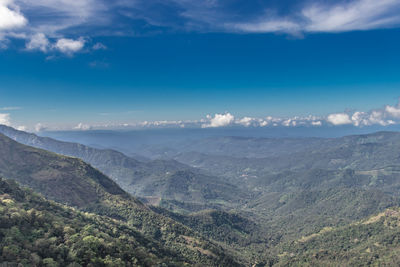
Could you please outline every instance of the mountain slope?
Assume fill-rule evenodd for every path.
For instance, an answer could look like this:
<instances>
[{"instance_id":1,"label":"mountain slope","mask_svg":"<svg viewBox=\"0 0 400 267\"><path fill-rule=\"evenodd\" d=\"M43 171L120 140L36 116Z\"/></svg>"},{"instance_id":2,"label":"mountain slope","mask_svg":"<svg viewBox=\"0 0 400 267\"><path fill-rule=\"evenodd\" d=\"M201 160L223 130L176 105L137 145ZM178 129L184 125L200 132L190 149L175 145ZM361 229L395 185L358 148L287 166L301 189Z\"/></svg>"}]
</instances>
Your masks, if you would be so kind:
<instances>
[{"instance_id":1,"label":"mountain slope","mask_svg":"<svg viewBox=\"0 0 400 267\"><path fill-rule=\"evenodd\" d=\"M56 201L79 207L84 207L90 203L100 202L99 193L105 194L118 195L124 198L129 197L118 185L103 174L81 160L73 158L58 155L51 152L30 147L20 144L3 135L0 135L0 174L1 176L15 179L22 184L30 187L43 194L47 197Z\"/></svg>"},{"instance_id":2,"label":"mountain slope","mask_svg":"<svg viewBox=\"0 0 400 267\"><path fill-rule=\"evenodd\" d=\"M49 152L20 144L3 135L0 135L0 173L8 178L13 178L20 183L31 188L49 198L62 203L74 205L80 209L120 221L154 242L159 243L162 248L169 251L179 258L183 258L192 263L200 263L212 266L216 265L235 266L240 265L219 246L205 239L189 228L171 219L151 211L140 202L126 193L110 179L79 159L62 156Z\"/></svg>"},{"instance_id":3,"label":"mountain slope","mask_svg":"<svg viewBox=\"0 0 400 267\"><path fill-rule=\"evenodd\" d=\"M364 266L368 265L373 266L398 266L400 262L400 208L391 208L373 216L342 227L328 227L316 233L306 236L282 246L277 259L277 266Z\"/></svg>"},{"instance_id":4,"label":"mountain slope","mask_svg":"<svg viewBox=\"0 0 400 267\"><path fill-rule=\"evenodd\" d=\"M188 259L180 257L160 246L160 244L146 237L125 223L96 215L84 213L49 201L27 190L21 190L15 182L0 179L0 249L1 253L0 260L3 264L17 264L47 266L66 266L70 264L79 264L83 266L131 266L135 265L150 266L167 262L174 266L183 265Z\"/></svg>"},{"instance_id":5,"label":"mountain slope","mask_svg":"<svg viewBox=\"0 0 400 267\"><path fill-rule=\"evenodd\" d=\"M92 148L79 144L59 141L16 130L10 127L0 125L0 132L18 142L31 146L52 151L56 153L79 158L100 170L111 178L126 191L144 200L149 199L161 199L179 201L183 200L202 205L215 205L212 203L231 203L239 202L245 192L215 176L205 175L193 168L173 160L156 160L145 162L141 162L135 159L129 157L117 151L106 149L107 150ZM207 190L200 190L205 185ZM220 195L221 191L225 194ZM192 194L194 189L196 193Z\"/></svg>"},{"instance_id":6,"label":"mountain slope","mask_svg":"<svg viewBox=\"0 0 400 267\"><path fill-rule=\"evenodd\" d=\"M319 146L298 146L295 150L306 149L302 152L290 153L290 146L285 146L287 150L283 153L269 158L234 158L230 156L201 154L197 152L182 153L178 156L187 159L190 164L199 165L211 174L205 174L172 160L156 160L144 163L134 160L130 166L125 160L126 155L115 153L122 156L114 161L100 155L115 152L106 150L97 150L93 151L103 164L115 170L121 170L120 177L130 177L127 172L134 173L134 179L116 180L153 203L159 201L161 205L170 209L183 211L185 215L171 213L162 209L149 209L131 197L118 194L113 194L99 187L99 200L82 207L86 210L123 221L152 240L157 239L161 245L172 244L173 251L184 251L177 254L193 259L193 250L187 245L200 242L217 256L221 262L226 262L225 256L233 254L247 263L269 263L290 262L290 258L281 257L278 250L283 245L318 232L327 227L340 228L371 215L400 204L400 165L397 165L400 137L398 133L377 133L364 136L354 136L335 139L318 140ZM193 262L207 262L205 254ZM231 209L231 213L207 208L220 208ZM11 162L5 161L2 167L13 166ZM26 133L18 132L16 136L31 136ZM203 239L196 233L200 233L212 242ZM33 135L34 140L47 140ZM218 172L223 178L211 175ZM230 138L229 145L235 142ZM81 147L80 153L87 148Z\"/></svg>"}]
</instances>

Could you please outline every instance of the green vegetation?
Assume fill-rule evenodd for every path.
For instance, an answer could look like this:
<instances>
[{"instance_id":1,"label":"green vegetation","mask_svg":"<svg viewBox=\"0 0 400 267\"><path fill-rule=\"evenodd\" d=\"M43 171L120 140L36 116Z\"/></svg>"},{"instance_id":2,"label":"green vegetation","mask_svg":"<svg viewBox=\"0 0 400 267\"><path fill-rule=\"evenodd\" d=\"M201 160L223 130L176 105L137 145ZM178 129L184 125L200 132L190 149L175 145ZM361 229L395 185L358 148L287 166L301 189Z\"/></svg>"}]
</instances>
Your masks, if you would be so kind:
<instances>
[{"instance_id":1,"label":"green vegetation","mask_svg":"<svg viewBox=\"0 0 400 267\"><path fill-rule=\"evenodd\" d=\"M222 247L209 241L189 228L171 219L152 211L136 199L126 193L107 177L78 159L70 158L22 145L4 136L0 136L0 146L1 150L0 163L2 174L13 178L23 185L28 186L50 199L66 204L70 204L82 211L91 212L99 220L98 224L107 226L106 221L115 222L115 226L110 224L108 229L112 230L120 224L127 228L134 233L139 233L162 249L168 252L172 260L164 259L168 263L176 260L194 264L197 263L212 266L222 265L229 266L239 265ZM16 211L24 206L27 213L34 204L32 198L22 199L22 203L18 203L18 199L12 197L8 202L17 204ZM48 211L51 218L52 208L50 203L43 200L41 211ZM83 222L77 214L77 225L86 226L85 220L91 216L85 217ZM115 233L114 237L125 236L130 239L129 233ZM63 213L54 215L57 222L62 220ZM47 225L46 231L54 232L53 225ZM64 214L69 218L74 218L76 214ZM146 247L147 240L142 239L141 245ZM100 256L108 254L108 250L104 250ZM34 228L29 222L30 229L34 232ZM11 210L3 209L2 214ZM46 239L45 232L40 237ZM82 242L90 240L82 238ZM97 237L106 240L101 235ZM14 224L8 223L9 228ZM126 257L122 259L129 262ZM73 229L76 225L70 225ZM22 210L20 214L25 214ZM97 227L101 233L101 228ZM76 188L77 192L73 192Z\"/></svg>"},{"instance_id":2,"label":"green vegetation","mask_svg":"<svg viewBox=\"0 0 400 267\"><path fill-rule=\"evenodd\" d=\"M177 257L170 251L164 249L157 243L147 238L123 222L89 213L82 212L48 201L28 190L21 190L16 183L11 181L0 180L0 239L1 263L20 263L26 266L38 265L43 266L129 266L137 265L150 266L164 262L168 262L174 265L181 265L185 264L185 259Z\"/></svg>"},{"instance_id":3,"label":"green vegetation","mask_svg":"<svg viewBox=\"0 0 400 267\"><path fill-rule=\"evenodd\" d=\"M78 158L90 164L114 180L122 189L131 194L142 199L143 201L161 199L189 203L193 205L201 205L205 204L216 207L233 203L240 204L247 193L236 186L226 182L219 178L211 175L206 175L191 167L178 162L174 160L155 160L147 162L141 162L133 158L127 156L117 151L108 149L98 149L89 147L79 144L59 141L49 138L41 137L5 126L0 125L0 132L23 144L51 151L60 154ZM57 172L50 164L51 172L41 173L35 176L53 176L53 172ZM78 192L77 188L88 188L80 185L75 188L70 193L79 196L83 192ZM3 173L3 177L12 177L16 178L15 173ZM186 212L191 210L184 207L186 205L177 205ZM76 166L85 164L84 163L71 160ZM6 164L16 164L11 159ZM45 154L43 150L39 153Z\"/></svg>"},{"instance_id":4,"label":"green vegetation","mask_svg":"<svg viewBox=\"0 0 400 267\"><path fill-rule=\"evenodd\" d=\"M278 266L363 266L367 265L376 266L398 266L400 259L400 208L392 208L369 218L342 227L326 228L317 233L303 237L297 240L281 246L278 258Z\"/></svg>"},{"instance_id":5,"label":"green vegetation","mask_svg":"<svg viewBox=\"0 0 400 267\"><path fill-rule=\"evenodd\" d=\"M162 155L168 155L174 159L147 160L142 162L116 151L96 149L73 143L67 143L22 132L5 127L0 128L16 140L77 158L71 158L19 144L5 137L0 137L0 175L13 179L48 198L73 208L49 202L29 192L24 194L33 195L23 200L4 194L4 218L12 218L12 209L23 215L33 207L58 223L37 224L42 230L38 236L34 234L36 228L22 222L20 226L4 228L4 245L6 253L16 255L22 251L30 257L13 258L12 262L26 263L38 258L41 265L57 263L61 265L77 262L83 266L91 263L79 261L85 257L81 255L74 259L76 245L85 247L86 241L98 248L99 239L107 245L91 255L99 260L94 265L123 262L141 265L156 265L160 263L217 266L253 265L260 266L396 266L400 263L399 216L400 196L400 167L398 153L400 149L400 134L385 132L362 136L353 136L335 139L266 139L223 137L190 142L174 143L175 148L147 149ZM45 252L51 255L65 255L49 259L33 249L37 237L56 241L50 248L66 247L64 252ZM60 220L81 235L70 243L63 242L69 236L55 229ZM125 252L118 240L122 236L130 239L126 244L134 253ZM39 198L47 205L37 208L32 200ZM112 180L82 160L86 161L110 176ZM14 236L27 236L30 241L23 242ZM119 186L136 196L146 204L126 193ZM92 225L91 232L86 229L85 225Z\"/></svg>"}]
</instances>

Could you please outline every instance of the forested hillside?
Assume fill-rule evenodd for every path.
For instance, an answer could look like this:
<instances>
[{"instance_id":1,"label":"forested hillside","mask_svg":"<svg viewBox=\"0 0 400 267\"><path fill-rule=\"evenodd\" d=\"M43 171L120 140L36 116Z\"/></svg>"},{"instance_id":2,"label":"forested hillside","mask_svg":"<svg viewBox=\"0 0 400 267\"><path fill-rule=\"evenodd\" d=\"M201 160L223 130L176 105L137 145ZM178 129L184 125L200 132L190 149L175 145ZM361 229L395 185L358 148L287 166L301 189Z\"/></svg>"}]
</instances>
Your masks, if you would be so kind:
<instances>
[{"instance_id":1,"label":"forested hillside","mask_svg":"<svg viewBox=\"0 0 400 267\"><path fill-rule=\"evenodd\" d=\"M149 239L125 223L90 213L86 213L48 201L29 190L22 189L13 181L0 179L0 208L1 212L0 225L0 235L1 239L0 248L2 252L1 263L20 263L29 266L35 265L42 266L64 266L75 263L84 266L90 265L95 266L131 266L138 265L149 266L169 261L173 265L183 265L185 260L174 255L172 251L165 250L160 244Z\"/></svg>"},{"instance_id":2,"label":"forested hillside","mask_svg":"<svg viewBox=\"0 0 400 267\"><path fill-rule=\"evenodd\" d=\"M341 227L327 227L318 232L302 237L297 240L281 246L277 259L278 266L365 266L369 265L374 266L398 266L400 259L400 212L399 208L392 208L370 217Z\"/></svg>"},{"instance_id":3,"label":"forested hillside","mask_svg":"<svg viewBox=\"0 0 400 267\"><path fill-rule=\"evenodd\" d=\"M209 241L189 228L174 220L152 211L135 198L126 193L107 177L80 160L74 158L70 158L20 144L4 136L0 136L0 143L1 151L0 158L1 174L10 179L14 179L23 185L27 186L49 198L58 202L71 205L81 211L96 214L94 218L98 218L128 227L128 231L139 233L160 247L160 250L170 251L170 258L189 263L202 263L206 265L239 265L222 247ZM16 213L22 208L26 208L26 213L30 210L34 200L30 199L31 194L19 189L15 184L10 187L8 182L4 182L5 194L15 193L21 195L21 199L11 198L5 202L16 203L15 209ZM39 198L42 211L50 217L57 221L63 220L64 213L57 213L53 217L51 203ZM5 218L10 217L14 210L14 205L8 209L2 209L6 213ZM85 221L77 221L77 231L85 225ZM53 229L55 225L46 225L46 231L52 232L58 229ZM11 230L13 225L10 220L6 225L6 231ZM76 214L66 214L66 220L74 218ZM35 225L30 223L28 231L35 231ZM28 193L28 199L22 198ZM114 236L128 235L121 233ZM48 238L43 235L38 236L42 238ZM111 225L111 230L116 227ZM19 228L14 230L23 231ZM141 246L148 246L143 243ZM19 199L23 203L18 203ZM6 194L5 199L9 198ZM146 243L145 239L141 240ZM69 253L67 249L65 253Z\"/></svg>"},{"instance_id":4,"label":"forested hillside","mask_svg":"<svg viewBox=\"0 0 400 267\"><path fill-rule=\"evenodd\" d=\"M142 162L127 156L120 152L109 149L98 149L86 146L76 143L63 142L53 139L44 137L40 137L34 134L18 131L10 127L0 125L0 132L16 141L26 145L48 150L63 155L79 158L88 163L110 177L116 182L127 192L132 194L137 197L141 197L145 201L150 199L158 201L162 200L166 200L190 202L193 205L208 205L214 207L220 206L224 204L228 205L241 202L247 192L239 189L238 187L232 184L228 183L216 176L207 175L196 169L187 165L180 163L175 160L157 160ZM184 204L177 208L185 210Z\"/></svg>"},{"instance_id":5,"label":"forested hillside","mask_svg":"<svg viewBox=\"0 0 400 267\"><path fill-rule=\"evenodd\" d=\"M391 264L399 260L394 256L400 241L395 238L388 243L378 238L380 233L386 236L397 235L396 228L387 227L389 218L380 225L377 221L365 228L362 222L377 214L397 214L396 207L400 206L400 166L399 160L400 134L387 132L331 139L276 139L219 137L214 140L206 139L190 143L184 141L175 147L176 151L169 150L170 158L140 161L113 150L96 149L73 143L66 143L3 127L0 129L14 139L79 158L72 158L22 145L4 136L0 137L0 172L4 177L14 179L51 199L74 207L83 212L89 212L106 219L112 219L129 227L163 249L171 251L174 260L226 266L237 264L280 265L333 265ZM83 161L90 160L100 169L112 174L112 180ZM351 232L360 243L349 245L345 239ZM382 245L381 249L369 245L375 239ZM354 261L356 253L362 253L358 261ZM334 243L334 250L329 248L330 241ZM127 194L119 186L129 189ZM241 150L244 157L238 157ZM139 197L145 204L134 197Z\"/></svg>"}]
</instances>

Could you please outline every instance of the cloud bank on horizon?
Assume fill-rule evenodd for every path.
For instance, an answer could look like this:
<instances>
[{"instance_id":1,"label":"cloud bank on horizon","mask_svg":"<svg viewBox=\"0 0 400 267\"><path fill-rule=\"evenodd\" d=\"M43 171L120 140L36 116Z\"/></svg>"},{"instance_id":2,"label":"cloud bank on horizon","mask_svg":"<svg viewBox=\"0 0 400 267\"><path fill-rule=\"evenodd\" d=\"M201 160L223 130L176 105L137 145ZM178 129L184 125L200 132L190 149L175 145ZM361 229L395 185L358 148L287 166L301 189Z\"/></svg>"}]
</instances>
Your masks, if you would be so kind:
<instances>
[{"instance_id":1,"label":"cloud bank on horizon","mask_svg":"<svg viewBox=\"0 0 400 267\"><path fill-rule=\"evenodd\" d=\"M81 122L74 126L57 126L51 125L41 122L31 127L16 125L12 121L10 113L0 113L0 124L10 126L23 131L34 131L38 132L45 131L71 130L82 131L92 130L115 129L170 128L208 128L231 127L309 127L336 126L351 125L355 127L400 125L400 99L398 105L387 105L379 109L374 109L367 112L360 111L333 113L326 116L315 116L311 115L304 117L300 116L288 117L284 118L269 116L260 118L250 117L236 117L229 112L208 115L204 118L199 120L178 120L170 121L166 120L158 121L146 121L135 123L100 123L94 124ZM7 111L11 111L15 108L0 108L0 110Z\"/></svg>"},{"instance_id":2,"label":"cloud bank on horizon","mask_svg":"<svg viewBox=\"0 0 400 267\"><path fill-rule=\"evenodd\" d=\"M56 52L71 54L87 49L95 50L100 47L105 48L102 44L91 45L91 39L100 36L131 36L167 32L213 32L236 33L283 33L299 36L310 33L333 33L350 31L395 28L400 26L400 0L377 0L324 1L320 0L276 1L268 0L253 2L255 1L236 0L232 1L220 0L197 1L193 0L168 0L164 1L148 0L137 0L133 1L119 0L112 1L100 0L82 0L78 1L60 0L0 0L0 42L2 48L6 48L13 39L21 39L25 41L25 50L32 51L40 51L45 53Z\"/></svg>"}]
</instances>

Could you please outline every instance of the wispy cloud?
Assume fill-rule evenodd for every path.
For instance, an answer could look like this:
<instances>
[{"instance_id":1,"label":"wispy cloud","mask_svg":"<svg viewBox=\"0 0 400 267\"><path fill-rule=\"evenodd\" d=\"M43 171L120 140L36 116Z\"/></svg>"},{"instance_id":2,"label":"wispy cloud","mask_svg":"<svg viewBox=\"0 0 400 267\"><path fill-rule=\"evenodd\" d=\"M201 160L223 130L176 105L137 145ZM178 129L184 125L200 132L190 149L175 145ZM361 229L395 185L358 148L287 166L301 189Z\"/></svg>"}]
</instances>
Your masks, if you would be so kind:
<instances>
[{"instance_id":1,"label":"wispy cloud","mask_svg":"<svg viewBox=\"0 0 400 267\"><path fill-rule=\"evenodd\" d=\"M337 32L357 30L363 30L392 27L400 25L400 12L399 14L400 2L397 0L357 0L334 5L318 4L312 4L302 10L302 14L307 18L309 23L305 27L305 31L318 32Z\"/></svg>"},{"instance_id":2,"label":"wispy cloud","mask_svg":"<svg viewBox=\"0 0 400 267\"><path fill-rule=\"evenodd\" d=\"M39 50L43 52L47 52L50 47L50 43L47 37L42 33L38 33L33 35L32 35L30 39L26 44L26 49L31 50Z\"/></svg>"},{"instance_id":3,"label":"wispy cloud","mask_svg":"<svg viewBox=\"0 0 400 267\"><path fill-rule=\"evenodd\" d=\"M109 67L109 63L102 61L95 60L97 61L93 61L89 63L89 66L93 68L99 68L104 69ZM110 115L107 113L101 113L101 115Z\"/></svg>"},{"instance_id":4,"label":"wispy cloud","mask_svg":"<svg viewBox=\"0 0 400 267\"><path fill-rule=\"evenodd\" d=\"M19 110L23 109L20 107L14 106L16 107L9 106L11 107L1 107L0 110L3 111L11 111Z\"/></svg>"},{"instance_id":5,"label":"wispy cloud","mask_svg":"<svg viewBox=\"0 0 400 267\"><path fill-rule=\"evenodd\" d=\"M109 16L101 15L108 10L107 6L101 0L83 0L79 1L57 0L38 0L34 1L24 0L0 0L0 40L4 40L17 38L26 40L26 50L37 50L45 53L58 51L63 53L71 54L81 50L84 46L85 42L82 36L93 34L92 28L101 26L106 27L110 25Z\"/></svg>"},{"instance_id":6,"label":"wispy cloud","mask_svg":"<svg viewBox=\"0 0 400 267\"><path fill-rule=\"evenodd\" d=\"M82 0L78 1L60 0L1 0L0 5L0 33L1 47L6 48L7 40L16 38L26 40L26 48L31 51L71 53L81 51L84 47L90 45L90 39L97 36L122 35L139 35L146 32L181 31L247 33L287 33L293 35L301 35L305 33L330 32L340 32L400 27L400 0L341 0L337 1L301 0L283 4L278 1L232 1L210 0L205 1L185 0L167 0L162 2L153 0L137 0L133 1L121 0L112 1L100 0ZM92 51L106 49L105 44L95 43L90 46Z\"/></svg>"},{"instance_id":7,"label":"wispy cloud","mask_svg":"<svg viewBox=\"0 0 400 267\"><path fill-rule=\"evenodd\" d=\"M90 125L82 123L79 123L78 125L74 127L74 129L79 130L85 131L93 129L92 128Z\"/></svg>"},{"instance_id":8,"label":"wispy cloud","mask_svg":"<svg viewBox=\"0 0 400 267\"><path fill-rule=\"evenodd\" d=\"M396 0L342 0L336 1L302 0L277 4L270 1L224 1L212 0L206 1L184 0L175 0L165 1L163 8L154 1L143 1L137 0L134 7L143 14L142 18L151 24L193 31L211 31L257 33L265 33L284 32L297 35L302 33L325 32L339 32L397 27L400 25L400 2Z\"/></svg>"},{"instance_id":9,"label":"wispy cloud","mask_svg":"<svg viewBox=\"0 0 400 267\"><path fill-rule=\"evenodd\" d=\"M99 42L95 44L92 46L93 51L94 50L106 50L107 48L107 46Z\"/></svg>"},{"instance_id":10,"label":"wispy cloud","mask_svg":"<svg viewBox=\"0 0 400 267\"><path fill-rule=\"evenodd\" d=\"M41 123L37 123L34 127L34 129L36 132L40 132L45 130L49 128L47 127Z\"/></svg>"},{"instance_id":11,"label":"wispy cloud","mask_svg":"<svg viewBox=\"0 0 400 267\"><path fill-rule=\"evenodd\" d=\"M99 24L97 25L107 25L104 22L108 16L98 16L107 10L107 6L102 1L96 0L82 0L78 1L60 0L37 0L33 1L27 0L15 0L15 5L19 6L20 10L29 17L29 22L28 27L31 32L39 33L43 33L52 38L57 37L62 37L63 34L70 34L69 29L79 26Z\"/></svg>"},{"instance_id":12,"label":"wispy cloud","mask_svg":"<svg viewBox=\"0 0 400 267\"><path fill-rule=\"evenodd\" d=\"M284 17L275 16L270 13L266 13L266 15L256 18L250 18L249 22L228 24L232 30L237 29L246 32L276 32L297 33L301 32L305 33L320 32L342 32L360 30L366 30L397 27L400 25L400 2L397 0L355 0L351 1L340 1L333 4L330 2L323 2L313 1L307 2L299 9Z\"/></svg>"},{"instance_id":13,"label":"wispy cloud","mask_svg":"<svg viewBox=\"0 0 400 267\"><path fill-rule=\"evenodd\" d=\"M226 26L228 30L234 30L251 33L272 33L276 32L297 33L303 30L299 24L288 19L280 18L267 18L266 20L262 20L258 22L233 23L227 23Z\"/></svg>"}]
</instances>

